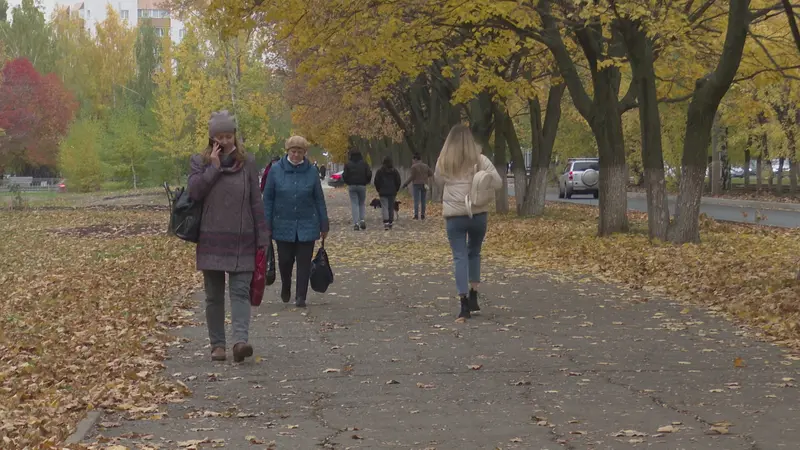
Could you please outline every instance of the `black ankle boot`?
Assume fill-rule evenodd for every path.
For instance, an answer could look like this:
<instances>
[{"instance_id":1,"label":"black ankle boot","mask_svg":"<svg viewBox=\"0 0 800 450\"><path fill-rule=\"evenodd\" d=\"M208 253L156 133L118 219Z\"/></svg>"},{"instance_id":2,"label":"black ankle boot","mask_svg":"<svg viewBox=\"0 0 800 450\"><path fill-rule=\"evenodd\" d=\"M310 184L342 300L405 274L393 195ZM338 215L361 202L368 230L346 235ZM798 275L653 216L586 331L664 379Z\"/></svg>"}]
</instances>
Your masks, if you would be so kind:
<instances>
[{"instance_id":1,"label":"black ankle boot","mask_svg":"<svg viewBox=\"0 0 800 450\"><path fill-rule=\"evenodd\" d=\"M480 308L478 304L478 293L475 289L470 289L469 296L469 308L471 312L480 311Z\"/></svg>"},{"instance_id":2,"label":"black ankle boot","mask_svg":"<svg viewBox=\"0 0 800 450\"><path fill-rule=\"evenodd\" d=\"M464 318L466 319L471 318L470 310L469 305L469 300L467 296L463 295L460 298L460 303L461 307L460 312L458 316L458 318Z\"/></svg>"},{"instance_id":3,"label":"black ankle boot","mask_svg":"<svg viewBox=\"0 0 800 450\"><path fill-rule=\"evenodd\" d=\"M284 303L288 303L291 299L291 292L290 287L282 287L281 292L281 298Z\"/></svg>"}]
</instances>

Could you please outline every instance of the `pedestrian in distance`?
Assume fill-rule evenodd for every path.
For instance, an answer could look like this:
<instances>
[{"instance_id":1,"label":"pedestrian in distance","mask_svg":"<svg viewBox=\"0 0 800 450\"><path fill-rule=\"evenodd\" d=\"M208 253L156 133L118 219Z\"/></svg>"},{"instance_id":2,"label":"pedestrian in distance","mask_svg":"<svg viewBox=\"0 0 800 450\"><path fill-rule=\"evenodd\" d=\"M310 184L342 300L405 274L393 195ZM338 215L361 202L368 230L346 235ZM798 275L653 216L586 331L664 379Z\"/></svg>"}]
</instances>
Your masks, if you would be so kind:
<instances>
[{"instance_id":1,"label":"pedestrian in distance","mask_svg":"<svg viewBox=\"0 0 800 450\"><path fill-rule=\"evenodd\" d=\"M225 300L226 273L230 299L234 361L239 362L253 355L253 348L249 342L249 328L251 312L250 287L254 269L257 248L266 246L269 242L259 187L258 170L253 154L246 152L237 135L235 118L225 110L212 113L209 123L209 145L204 151L191 157L191 171L188 182L190 198L204 203L199 238L196 249L196 267L203 272L205 293L206 319L213 361L224 361L226 357Z\"/></svg>"},{"instance_id":2,"label":"pedestrian in distance","mask_svg":"<svg viewBox=\"0 0 800 450\"><path fill-rule=\"evenodd\" d=\"M311 266L315 242L320 239L325 240L329 230L329 220L324 196L317 170L306 157L309 146L308 140L301 136L291 136L285 143L286 155L273 165L265 187L263 198L266 226L271 237L276 243L281 284L281 298L284 303L290 302L293 269L296 263L297 269L295 284L295 306L302 308L306 307L307 296Z\"/></svg>"},{"instance_id":3,"label":"pedestrian in distance","mask_svg":"<svg viewBox=\"0 0 800 450\"><path fill-rule=\"evenodd\" d=\"M351 149L349 156L349 160L346 164L343 171L342 178L344 182L348 187L350 199L352 219L354 224L354 230L366 230L366 225L365 219L366 215L366 186L370 184L372 180L372 171L368 164L364 159L361 153L358 149Z\"/></svg>"},{"instance_id":4,"label":"pedestrian in distance","mask_svg":"<svg viewBox=\"0 0 800 450\"><path fill-rule=\"evenodd\" d=\"M261 179L260 190L263 193L268 175L271 168L274 163L280 160L280 156L273 156L268 164L267 164L265 168Z\"/></svg>"},{"instance_id":5,"label":"pedestrian in distance","mask_svg":"<svg viewBox=\"0 0 800 450\"><path fill-rule=\"evenodd\" d=\"M382 165L375 174L374 185L379 195L384 226L384 229L388 231L393 227L395 212L395 203L397 194L401 186L401 178L399 172L393 166L392 157L386 156L383 161Z\"/></svg>"},{"instance_id":6,"label":"pedestrian in distance","mask_svg":"<svg viewBox=\"0 0 800 450\"><path fill-rule=\"evenodd\" d=\"M420 219L424 220L426 216L426 194L427 196L426 186L434 175L434 171L426 164L421 159L419 153L414 153L412 160L412 164L409 176L400 188L405 189L410 183L412 186L412 193L414 209L414 220Z\"/></svg>"},{"instance_id":7,"label":"pedestrian in distance","mask_svg":"<svg viewBox=\"0 0 800 450\"><path fill-rule=\"evenodd\" d=\"M489 206L496 190L502 188L502 180L491 161L482 153L469 128L460 124L453 127L447 137L435 167L435 180L443 189L443 215L446 225L446 230L453 257L456 286L460 301L459 319L467 319L471 317L470 313L480 310L478 303L478 292L481 280L481 247L487 231Z\"/></svg>"}]
</instances>

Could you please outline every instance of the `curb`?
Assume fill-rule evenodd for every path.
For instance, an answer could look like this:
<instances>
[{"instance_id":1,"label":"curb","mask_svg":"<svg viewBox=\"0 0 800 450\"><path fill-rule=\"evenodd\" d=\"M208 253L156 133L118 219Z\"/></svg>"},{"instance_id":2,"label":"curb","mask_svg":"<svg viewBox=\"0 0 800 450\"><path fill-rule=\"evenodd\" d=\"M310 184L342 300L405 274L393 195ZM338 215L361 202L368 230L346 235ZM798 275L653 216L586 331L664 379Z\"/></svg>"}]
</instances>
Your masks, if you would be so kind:
<instances>
[{"instance_id":1,"label":"curb","mask_svg":"<svg viewBox=\"0 0 800 450\"><path fill-rule=\"evenodd\" d=\"M66 445L77 444L84 440L86 436L101 416L103 412L96 410L88 412L85 418L77 425L76 430L65 442Z\"/></svg>"},{"instance_id":2,"label":"curb","mask_svg":"<svg viewBox=\"0 0 800 450\"><path fill-rule=\"evenodd\" d=\"M701 197L701 204L739 208L751 208L763 210L800 211L800 204L795 203L769 202L750 200L739 200L708 197ZM628 192L628 198L635 198L642 199L646 198L646 194L639 192ZM678 198L670 194L669 201L674 203Z\"/></svg>"}]
</instances>

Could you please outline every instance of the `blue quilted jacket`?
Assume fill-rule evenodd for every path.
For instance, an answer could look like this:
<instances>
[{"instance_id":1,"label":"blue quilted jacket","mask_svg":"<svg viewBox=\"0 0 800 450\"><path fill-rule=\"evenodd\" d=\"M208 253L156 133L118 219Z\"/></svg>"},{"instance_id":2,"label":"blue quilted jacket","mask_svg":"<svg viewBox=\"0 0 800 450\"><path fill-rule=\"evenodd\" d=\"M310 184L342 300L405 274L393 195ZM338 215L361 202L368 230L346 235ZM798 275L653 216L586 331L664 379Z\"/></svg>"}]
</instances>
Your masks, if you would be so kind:
<instances>
[{"instance_id":1,"label":"blue quilted jacket","mask_svg":"<svg viewBox=\"0 0 800 450\"><path fill-rule=\"evenodd\" d=\"M300 242L308 242L318 240L321 232L327 232L329 228L329 222L325 200L317 170L306 160L298 166L292 165L285 156L279 161L274 163L268 175L263 195L264 210L267 227L271 232L272 238L277 241Z\"/></svg>"}]
</instances>

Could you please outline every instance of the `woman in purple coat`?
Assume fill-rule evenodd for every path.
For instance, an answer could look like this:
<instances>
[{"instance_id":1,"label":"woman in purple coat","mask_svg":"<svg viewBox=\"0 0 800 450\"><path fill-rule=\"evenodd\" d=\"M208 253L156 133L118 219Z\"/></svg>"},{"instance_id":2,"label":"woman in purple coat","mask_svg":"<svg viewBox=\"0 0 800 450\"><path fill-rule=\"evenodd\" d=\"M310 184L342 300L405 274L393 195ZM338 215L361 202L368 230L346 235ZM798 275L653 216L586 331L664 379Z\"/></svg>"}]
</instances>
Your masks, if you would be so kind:
<instances>
[{"instance_id":1,"label":"woman in purple coat","mask_svg":"<svg viewBox=\"0 0 800 450\"><path fill-rule=\"evenodd\" d=\"M209 123L209 145L202 154L196 154L191 157L191 172L188 184L191 198L203 201L203 211L196 253L196 269L203 271L206 300L206 317L213 361L224 361L226 356L225 311L225 280L227 272L231 309L234 361L240 362L253 354L253 347L249 344L250 302L249 289L255 264L255 255L258 247L264 247L270 242L266 227L258 177L258 169L253 155L245 152L241 142L237 139L235 118L226 111L212 113Z\"/></svg>"}]
</instances>

